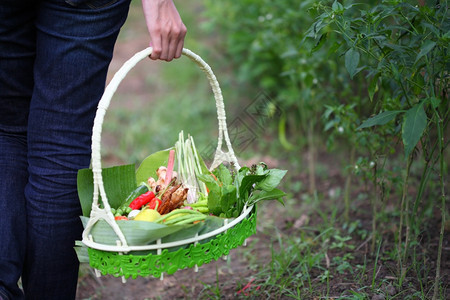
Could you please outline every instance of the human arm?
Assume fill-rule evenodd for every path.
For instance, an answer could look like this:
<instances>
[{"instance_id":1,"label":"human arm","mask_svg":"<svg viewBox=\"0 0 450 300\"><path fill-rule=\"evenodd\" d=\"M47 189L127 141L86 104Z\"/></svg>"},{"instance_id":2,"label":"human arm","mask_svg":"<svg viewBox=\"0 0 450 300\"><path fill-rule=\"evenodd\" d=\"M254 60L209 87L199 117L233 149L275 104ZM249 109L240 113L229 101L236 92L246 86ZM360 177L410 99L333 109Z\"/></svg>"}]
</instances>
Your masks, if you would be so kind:
<instances>
[{"instance_id":1,"label":"human arm","mask_svg":"<svg viewBox=\"0 0 450 300\"><path fill-rule=\"evenodd\" d=\"M169 61L175 58L180 58L184 43L184 39L187 31L186 27L183 23L179 14L172 0L142 0L143 10L147 26L150 36L150 45L153 49L150 58L155 60L158 59Z\"/></svg>"}]
</instances>

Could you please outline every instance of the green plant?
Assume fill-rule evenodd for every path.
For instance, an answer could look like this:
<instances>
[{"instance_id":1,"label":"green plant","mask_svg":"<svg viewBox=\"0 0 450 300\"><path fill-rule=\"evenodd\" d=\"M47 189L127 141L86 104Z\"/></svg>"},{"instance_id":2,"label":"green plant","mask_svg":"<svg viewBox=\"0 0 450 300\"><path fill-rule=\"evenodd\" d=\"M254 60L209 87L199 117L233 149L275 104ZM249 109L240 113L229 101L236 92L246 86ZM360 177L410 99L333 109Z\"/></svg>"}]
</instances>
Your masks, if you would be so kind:
<instances>
[{"instance_id":1,"label":"green plant","mask_svg":"<svg viewBox=\"0 0 450 300\"><path fill-rule=\"evenodd\" d=\"M279 140L278 147L295 155L299 152L303 153L308 167L308 192L312 195L316 190L316 163L321 145L323 141L321 137L322 127L320 120L325 105L334 102L333 94L344 93L350 95L352 91L349 78L342 76L344 67L336 62L337 57L331 50L321 47L322 43L309 40L300 43L305 36L307 27L313 22L314 15L309 14L308 9L317 1L311 0L298 2L294 0L271 1L247 0L243 1L206 1L206 14L213 29L222 33L222 41L223 52L228 53L227 66L231 62L239 83L245 83L244 95L239 100L249 104L247 93L262 89L273 98L268 105L275 104L279 111L272 119L265 124L267 128L276 130ZM249 84L253 84L253 89L248 89Z\"/></svg>"},{"instance_id":2,"label":"green plant","mask_svg":"<svg viewBox=\"0 0 450 300\"><path fill-rule=\"evenodd\" d=\"M438 204L441 208L442 224L445 224L446 212L445 206L446 198L445 179L448 175L444 152L449 143L445 138L448 127L450 111L448 95L449 77L448 72L449 60L448 51L450 22L448 16L448 1L438 1L437 6L414 5L409 1L384 1L380 4L372 6L349 2L344 4L336 1L330 6L319 4L316 7L320 14L308 31L308 36L320 41L336 34L343 38L337 51L345 57L345 66L351 78L364 75L370 82L368 86L368 96L375 115L360 124L359 129L372 128L371 135L382 136L387 133L378 127L387 126L391 128L392 135L402 141L406 160L400 208L398 259L402 279L405 275L407 254L413 237L411 235L417 221L417 213L422 201L426 201L423 196L432 173L437 172L439 180L440 192ZM420 154L425 163L414 203L410 198L408 186L410 179L411 166ZM445 226L441 225L433 299L437 298L439 286L442 245ZM389 86L390 90L382 88Z\"/></svg>"},{"instance_id":3,"label":"green plant","mask_svg":"<svg viewBox=\"0 0 450 300\"><path fill-rule=\"evenodd\" d=\"M219 282L219 272L216 266L216 280L215 285L213 285L202 282L204 290L205 291L209 292L208 295L208 299L221 299L221 288Z\"/></svg>"}]
</instances>

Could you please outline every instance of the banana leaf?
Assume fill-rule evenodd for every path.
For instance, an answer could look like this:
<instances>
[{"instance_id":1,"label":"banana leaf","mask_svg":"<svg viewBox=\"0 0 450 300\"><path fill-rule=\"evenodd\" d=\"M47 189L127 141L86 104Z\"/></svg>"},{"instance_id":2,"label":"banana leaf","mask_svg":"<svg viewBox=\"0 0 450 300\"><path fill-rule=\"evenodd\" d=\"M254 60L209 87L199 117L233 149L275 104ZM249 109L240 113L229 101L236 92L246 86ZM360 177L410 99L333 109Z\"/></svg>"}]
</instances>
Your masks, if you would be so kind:
<instances>
[{"instance_id":1,"label":"banana leaf","mask_svg":"<svg viewBox=\"0 0 450 300\"><path fill-rule=\"evenodd\" d=\"M117 221L118 225L125 237L129 246L147 245L152 243L159 239L186 228L189 228L189 225L166 225L143 221ZM118 238L115 232L107 222L103 220L99 220L91 229L91 233L95 242L108 245L115 245ZM81 217L84 226L86 225L89 218Z\"/></svg>"},{"instance_id":2,"label":"banana leaf","mask_svg":"<svg viewBox=\"0 0 450 300\"><path fill-rule=\"evenodd\" d=\"M198 233L199 235L204 234L219 228L224 225L224 219L212 216L208 216L204 222L200 222L196 224L170 225L158 224L153 222L139 221L116 221L127 241L128 245L132 246L143 245L149 245L161 238L163 244L164 243L173 242L194 237ZM108 245L115 245L118 238L116 234L109 224L105 220L100 220L91 228L91 233L95 242ZM90 218L85 217L80 217L84 227Z\"/></svg>"},{"instance_id":3,"label":"banana leaf","mask_svg":"<svg viewBox=\"0 0 450 300\"><path fill-rule=\"evenodd\" d=\"M200 222L184 229L169 235L163 238L162 241L164 243L172 242L195 237L196 234L201 235L210 232L219 228L224 225L224 220L225 219L213 216L209 216L202 222ZM179 249L177 248L172 250ZM182 247L186 247L186 245Z\"/></svg>"},{"instance_id":4,"label":"banana leaf","mask_svg":"<svg viewBox=\"0 0 450 300\"><path fill-rule=\"evenodd\" d=\"M80 263L89 263L89 259L88 248L80 241L75 241L75 244L74 249L76 252L78 259Z\"/></svg>"},{"instance_id":5,"label":"banana leaf","mask_svg":"<svg viewBox=\"0 0 450 300\"><path fill-rule=\"evenodd\" d=\"M198 233L201 235L210 232L219 228L223 226L224 224L225 219L223 218L218 217L214 216L208 216L203 223L204 223L204 225ZM234 219L230 218L227 220L230 222Z\"/></svg>"},{"instance_id":6,"label":"banana leaf","mask_svg":"<svg viewBox=\"0 0 450 300\"><path fill-rule=\"evenodd\" d=\"M105 190L110 206L116 208L120 206L132 190L133 191L136 187L135 166L133 163L128 165L116 166L102 169L102 177ZM80 203L82 208L83 216L89 216L91 211L93 200L93 174L92 169L82 169L78 171L77 178L77 186ZM101 201L101 196L99 200Z\"/></svg>"},{"instance_id":7,"label":"banana leaf","mask_svg":"<svg viewBox=\"0 0 450 300\"><path fill-rule=\"evenodd\" d=\"M210 216L205 220L204 225L198 233L200 235L208 233L221 227L224 225L224 218L222 218L214 216ZM199 241L199 243L206 243L211 240L215 238L216 237L211 237L206 239ZM232 218L228 218L229 222L230 222L234 219Z\"/></svg>"},{"instance_id":8,"label":"banana leaf","mask_svg":"<svg viewBox=\"0 0 450 300\"><path fill-rule=\"evenodd\" d=\"M143 160L136 172L136 180L138 183L143 182L147 182L148 178L152 177L157 181L157 177L156 173L157 169L161 166L167 166L169 155L170 150L174 148L170 148L168 149L156 152L150 155Z\"/></svg>"}]
</instances>

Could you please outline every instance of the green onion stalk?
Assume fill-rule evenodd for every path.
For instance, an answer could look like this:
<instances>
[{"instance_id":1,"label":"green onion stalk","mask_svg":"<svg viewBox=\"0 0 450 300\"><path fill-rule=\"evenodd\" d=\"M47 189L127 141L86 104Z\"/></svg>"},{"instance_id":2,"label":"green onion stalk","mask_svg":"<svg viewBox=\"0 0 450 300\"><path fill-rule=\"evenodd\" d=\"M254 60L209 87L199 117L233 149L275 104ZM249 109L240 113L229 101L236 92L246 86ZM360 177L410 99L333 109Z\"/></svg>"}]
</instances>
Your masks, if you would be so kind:
<instances>
[{"instance_id":1,"label":"green onion stalk","mask_svg":"<svg viewBox=\"0 0 450 300\"><path fill-rule=\"evenodd\" d=\"M184 134L182 130L179 135L179 140L175 143L175 148L177 155L178 171L178 175L180 179L184 186L188 188L187 203L195 203L199 197L199 193L204 193L202 194L207 195L206 185L202 182L197 179L197 175L202 173L201 168L200 159L197 152L194 141L192 136L188 135L188 139L184 140Z\"/></svg>"}]
</instances>

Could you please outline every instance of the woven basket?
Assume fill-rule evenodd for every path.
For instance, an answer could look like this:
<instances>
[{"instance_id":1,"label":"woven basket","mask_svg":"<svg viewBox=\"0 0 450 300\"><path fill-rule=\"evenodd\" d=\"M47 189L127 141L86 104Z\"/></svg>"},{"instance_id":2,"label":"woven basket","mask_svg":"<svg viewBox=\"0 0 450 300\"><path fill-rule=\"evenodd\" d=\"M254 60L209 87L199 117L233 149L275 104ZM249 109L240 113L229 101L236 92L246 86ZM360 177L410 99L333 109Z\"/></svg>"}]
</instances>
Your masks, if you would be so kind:
<instances>
[{"instance_id":1,"label":"woven basket","mask_svg":"<svg viewBox=\"0 0 450 300\"><path fill-rule=\"evenodd\" d=\"M92 165L94 188L91 214L82 236L82 242L88 247L89 263L95 269L98 276L108 274L125 279L129 277L146 276L162 277L164 273L172 274L181 269L201 266L228 254L230 250L243 244L247 238L256 232L256 210L253 206L245 207L239 216L229 222L225 221L223 226L213 231L190 238L164 243L160 239L149 245L129 246L123 233L114 219L103 184L101 161L101 135L103 120L113 95L121 82L132 68L140 61L147 58L153 50L149 47L137 53L124 64L114 76L105 91L99 103L93 127L92 144ZM210 167L211 171L223 162L229 162L238 171L239 165L231 145L227 129L223 98L219 84L210 67L199 56L187 49L183 49L182 54L190 59L205 73L213 92L216 104L219 130L218 135L218 142L213 162ZM104 220L110 225L118 237L116 245L107 245L96 242L90 233L92 228L100 220ZM99 205L99 195L102 197L103 209ZM221 150L225 140L226 151Z\"/></svg>"}]
</instances>

